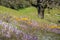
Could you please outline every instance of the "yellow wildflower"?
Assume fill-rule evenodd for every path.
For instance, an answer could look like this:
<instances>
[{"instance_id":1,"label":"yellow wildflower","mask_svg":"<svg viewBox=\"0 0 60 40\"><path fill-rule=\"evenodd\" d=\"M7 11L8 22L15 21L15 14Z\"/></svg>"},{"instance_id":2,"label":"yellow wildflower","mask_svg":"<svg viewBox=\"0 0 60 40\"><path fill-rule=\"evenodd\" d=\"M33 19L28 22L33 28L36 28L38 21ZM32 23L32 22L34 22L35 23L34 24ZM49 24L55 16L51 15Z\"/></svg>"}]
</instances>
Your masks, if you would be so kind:
<instances>
[{"instance_id":1,"label":"yellow wildflower","mask_svg":"<svg viewBox=\"0 0 60 40\"><path fill-rule=\"evenodd\" d=\"M14 18L18 21L20 21L20 18Z\"/></svg>"},{"instance_id":2,"label":"yellow wildflower","mask_svg":"<svg viewBox=\"0 0 60 40\"><path fill-rule=\"evenodd\" d=\"M20 18L15 16L13 16L14 19L18 21L20 21Z\"/></svg>"},{"instance_id":3,"label":"yellow wildflower","mask_svg":"<svg viewBox=\"0 0 60 40\"><path fill-rule=\"evenodd\" d=\"M56 27L59 28L60 30L60 27Z\"/></svg>"},{"instance_id":4,"label":"yellow wildflower","mask_svg":"<svg viewBox=\"0 0 60 40\"><path fill-rule=\"evenodd\" d=\"M26 18L21 18L21 20L28 21L30 19Z\"/></svg>"},{"instance_id":5,"label":"yellow wildflower","mask_svg":"<svg viewBox=\"0 0 60 40\"><path fill-rule=\"evenodd\" d=\"M50 26L50 28L57 28L57 26Z\"/></svg>"},{"instance_id":6,"label":"yellow wildflower","mask_svg":"<svg viewBox=\"0 0 60 40\"><path fill-rule=\"evenodd\" d=\"M60 29L60 26L58 26L56 27Z\"/></svg>"},{"instance_id":7,"label":"yellow wildflower","mask_svg":"<svg viewBox=\"0 0 60 40\"><path fill-rule=\"evenodd\" d=\"M59 28L60 30L60 27L58 26L50 26L50 28Z\"/></svg>"}]
</instances>

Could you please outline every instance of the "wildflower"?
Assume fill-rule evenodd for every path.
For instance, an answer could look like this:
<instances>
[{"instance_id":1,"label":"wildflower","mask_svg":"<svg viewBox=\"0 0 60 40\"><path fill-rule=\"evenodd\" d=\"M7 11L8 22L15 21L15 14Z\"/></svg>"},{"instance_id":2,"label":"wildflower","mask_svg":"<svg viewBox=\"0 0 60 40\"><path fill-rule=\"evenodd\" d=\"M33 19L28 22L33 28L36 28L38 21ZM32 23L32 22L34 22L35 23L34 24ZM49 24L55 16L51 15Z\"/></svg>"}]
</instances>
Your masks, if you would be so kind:
<instances>
[{"instance_id":1,"label":"wildflower","mask_svg":"<svg viewBox=\"0 0 60 40\"><path fill-rule=\"evenodd\" d=\"M50 28L56 28L60 29L60 26L50 26Z\"/></svg>"},{"instance_id":2,"label":"wildflower","mask_svg":"<svg viewBox=\"0 0 60 40\"><path fill-rule=\"evenodd\" d=\"M38 40L38 38L34 36L28 34L24 34L23 39L24 40L24 39L27 40Z\"/></svg>"},{"instance_id":3,"label":"wildflower","mask_svg":"<svg viewBox=\"0 0 60 40\"><path fill-rule=\"evenodd\" d=\"M37 37L33 36L29 34L24 33L22 30L20 30L14 25L10 23L5 23L7 22L0 21L0 26L1 24L3 28L1 29L0 30L1 30L0 33L3 35L0 35L6 38L10 38L13 37L11 36L16 37L17 40L20 40L20 38L23 40L27 39L28 40L37 40ZM5 29L6 29L6 30L5 31ZM11 38L11 40L12 40L12 39Z\"/></svg>"},{"instance_id":4,"label":"wildflower","mask_svg":"<svg viewBox=\"0 0 60 40\"><path fill-rule=\"evenodd\" d=\"M57 26L50 26L50 28L57 28Z\"/></svg>"},{"instance_id":5,"label":"wildflower","mask_svg":"<svg viewBox=\"0 0 60 40\"><path fill-rule=\"evenodd\" d=\"M20 21L20 18L19 18L15 16L13 16L14 19L18 21Z\"/></svg>"},{"instance_id":6,"label":"wildflower","mask_svg":"<svg viewBox=\"0 0 60 40\"><path fill-rule=\"evenodd\" d=\"M0 20L0 24L2 24L2 20Z\"/></svg>"},{"instance_id":7,"label":"wildflower","mask_svg":"<svg viewBox=\"0 0 60 40\"><path fill-rule=\"evenodd\" d=\"M14 18L18 21L20 21L20 18L16 18L18 17Z\"/></svg>"},{"instance_id":8,"label":"wildflower","mask_svg":"<svg viewBox=\"0 0 60 40\"><path fill-rule=\"evenodd\" d=\"M26 18L21 18L21 20L28 21L30 19Z\"/></svg>"},{"instance_id":9,"label":"wildflower","mask_svg":"<svg viewBox=\"0 0 60 40\"><path fill-rule=\"evenodd\" d=\"M56 27L60 29L60 26L58 26Z\"/></svg>"},{"instance_id":10,"label":"wildflower","mask_svg":"<svg viewBox=\"0 0 60 40\"><path fill-rule=\"evenodd\" d=\"M11 37L10 32L6 32L8 33L4 35L9 38Z\"/></svg>"}]
</instances>

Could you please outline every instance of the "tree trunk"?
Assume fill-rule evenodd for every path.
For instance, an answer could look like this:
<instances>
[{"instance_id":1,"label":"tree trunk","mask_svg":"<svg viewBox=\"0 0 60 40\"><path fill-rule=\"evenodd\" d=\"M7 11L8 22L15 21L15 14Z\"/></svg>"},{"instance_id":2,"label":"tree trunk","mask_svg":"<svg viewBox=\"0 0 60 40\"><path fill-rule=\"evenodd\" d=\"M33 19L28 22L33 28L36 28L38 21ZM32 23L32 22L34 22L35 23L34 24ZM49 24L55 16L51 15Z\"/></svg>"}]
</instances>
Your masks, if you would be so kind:
<instances>
[{"instance_id":1,"label":"tree trunk","mask_svg":"<svg viewBox=\"0 0 60 40\"><path fill-rule=\"evenodd\" d=\"M31 2L30 2L32 6L36 7L38 11L38 16L43 19L44 17L44 13L45 9L43 5L41 4L43 0L37 0L37 5L36 5Z\"/></svg>"},{"instance_id":2,"label":"tree trunk","mask_svg":"<svg viewBox=\"0 0 60 40\"><path fill-rule=\"evenodd\" d=\"M38 16L43 19L44 17L44 8L42 4L41 4L43 0L37 0L37 6L38 12Z\"/></svg>"},{"instance_id":3,"label":"tree trunk","mask_svg":"<svg viewBox=\"0 0 60 40\"><path fill-rule=\"evenodd\" d=\"M38 16L43 19L44 17L44 10L43 6L39 5L41 6L36 7L38 8Z\"/></svg>"}]
</instances>

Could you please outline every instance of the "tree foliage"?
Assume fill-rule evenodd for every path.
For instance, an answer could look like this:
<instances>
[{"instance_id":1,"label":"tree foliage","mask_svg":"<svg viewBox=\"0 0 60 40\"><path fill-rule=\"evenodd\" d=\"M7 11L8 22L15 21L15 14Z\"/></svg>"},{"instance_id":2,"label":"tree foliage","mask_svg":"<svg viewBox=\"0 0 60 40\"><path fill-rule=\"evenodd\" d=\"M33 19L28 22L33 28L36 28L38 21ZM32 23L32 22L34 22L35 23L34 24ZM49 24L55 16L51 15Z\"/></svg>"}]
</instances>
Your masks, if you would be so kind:
<instances>
[{"instance_id":1,"label":"tree foliage","mask_svg":"<svg viewBox=\"0 0 60 40\"><path fill-rule=\"evenodd\" d=\"M37 5L37 0L0 0L0 5L6 6L6 7L9 7L13 9L24 8L25 7L31 6L31 2L32 4ZM57 4L60 5L60 1L59 0L40 0L41 1L41 3L43 6L47 4L49 6L49 4L53 4L54 5L54 4ZM49 1L47 2L47 1ZM53 4L53 3L55 3ZM51 5L50 6L51 6Z\"/></svg>"},{"instance_id":2,"label":"tree foliage","mask_svg":"<svg viewBox=\"0 0 60 40\"><path fill-rule=\"evenodd\" d=\"M23 8L26 7L30 6L29 2L28 2L25 0L0 0L0 5L1 5L12 8L13 9Z\"/></svg>"}]
</instances>

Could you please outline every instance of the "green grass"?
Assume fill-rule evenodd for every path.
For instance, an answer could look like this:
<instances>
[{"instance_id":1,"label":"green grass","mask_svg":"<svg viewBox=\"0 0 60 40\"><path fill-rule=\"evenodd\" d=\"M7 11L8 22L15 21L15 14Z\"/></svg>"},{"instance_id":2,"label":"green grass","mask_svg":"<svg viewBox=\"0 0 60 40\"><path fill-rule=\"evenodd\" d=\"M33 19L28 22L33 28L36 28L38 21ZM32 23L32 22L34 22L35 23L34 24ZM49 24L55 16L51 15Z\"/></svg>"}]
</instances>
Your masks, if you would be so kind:
<instances>
[{"instance_id":1,"label":"green grass","mask_svg":"<svg viewBox=\"0 0 60 40\"><path fill-rule=\"evenodd\" d=\"M47 10L46 8L45 15L45 19L47 19L51 22L58 23L56 22L60 20L60 9L55 9L57 8L50 10L50 14L48 14ZM48 15L46 15L47 13Z\"/></svg>"},{"instance_id":2,"label":"green grass","mask_svg":"<svg viewBox=\"0 0 60 40\"><path fill-rule=\"evenodd\" d=\"M0 13L4 14L5 13L9 13L7 14L19 17L21 16L25 17L29 17L31 19L35 20L39 22L51 23L52 22L57 23L58 19L59 21L60 19L59 20L60 16L54 15L56 14L60 14L60 9L54 9L50 10L50 14L48 14L48 10L46 8L45 13L45 19L41 19L39 18L37 13L37 9L33 7L24 8L24 9L15 10L1 6L0 7ZM47 14L49 15L46 15Z\"/></svg>"}]
</instances>

